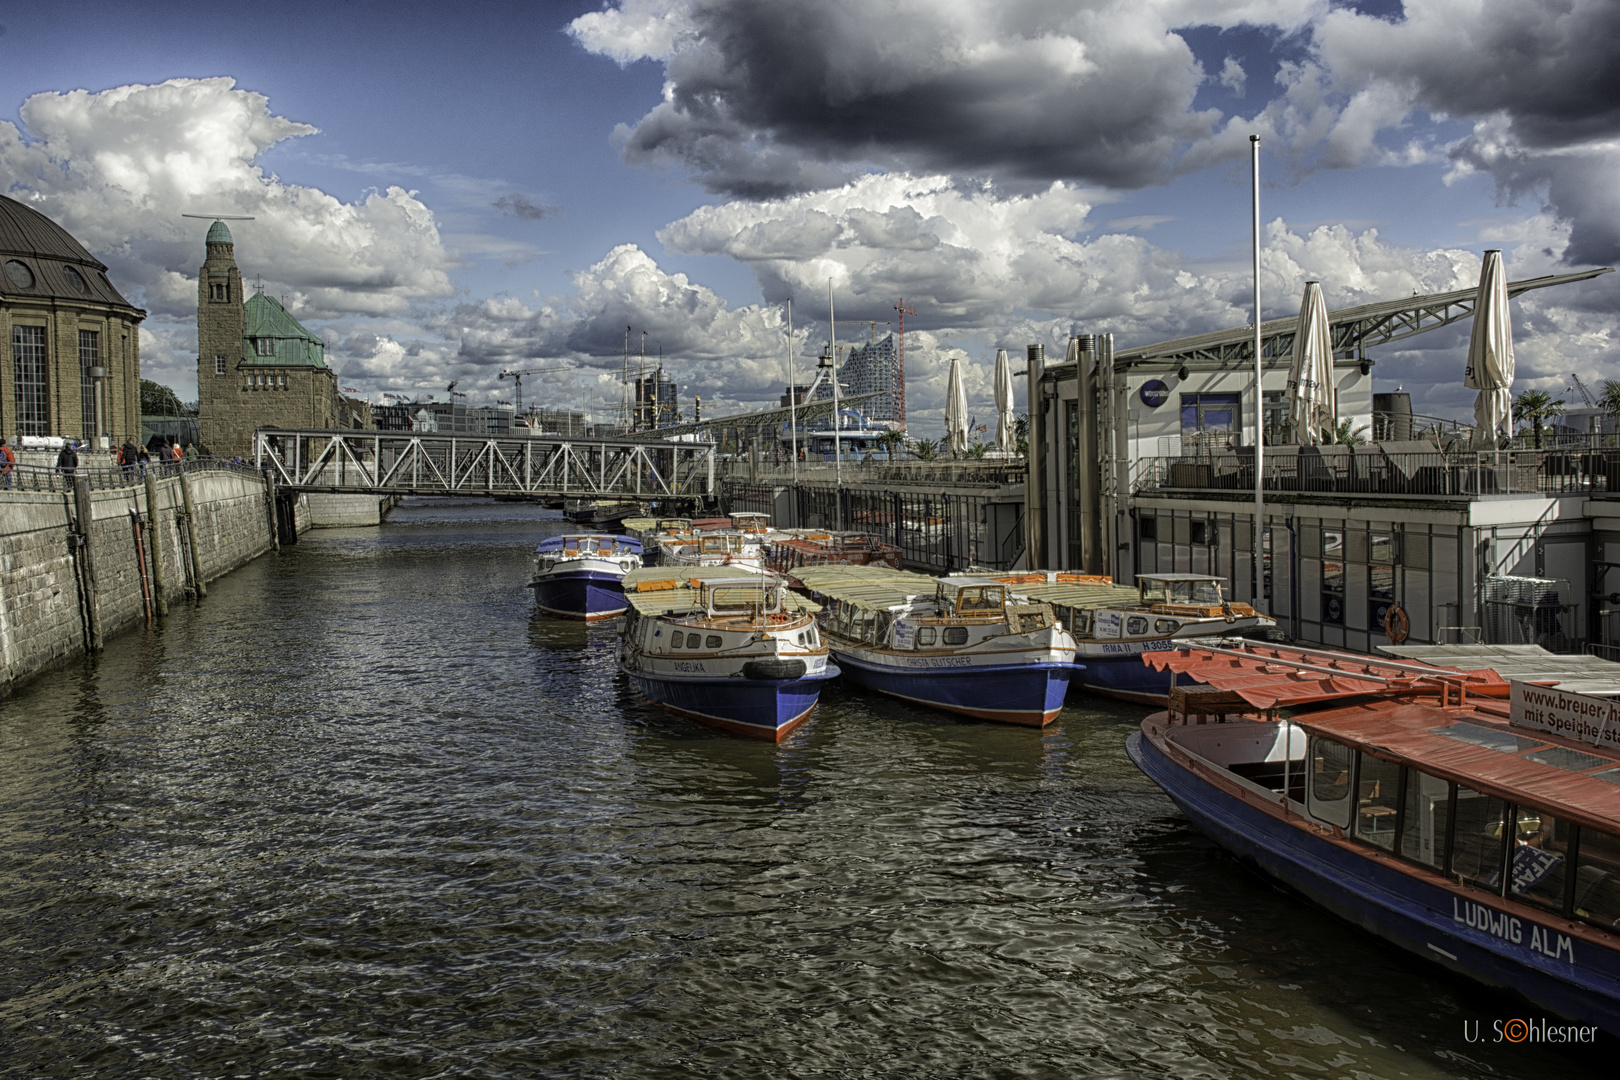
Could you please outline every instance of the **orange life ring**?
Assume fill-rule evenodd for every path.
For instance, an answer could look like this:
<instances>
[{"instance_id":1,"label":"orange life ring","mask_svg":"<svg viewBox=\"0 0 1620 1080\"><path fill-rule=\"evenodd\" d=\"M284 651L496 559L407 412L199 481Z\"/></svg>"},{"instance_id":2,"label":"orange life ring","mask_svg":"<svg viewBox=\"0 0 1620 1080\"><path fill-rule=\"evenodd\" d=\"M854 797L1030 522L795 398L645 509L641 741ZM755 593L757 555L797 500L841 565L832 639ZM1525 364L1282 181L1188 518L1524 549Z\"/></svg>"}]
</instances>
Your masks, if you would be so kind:
<instances>
[{"instance_id":1,"label":"orange life ring","mask_svg":"<svg viewBox=\"0 0 1620 1080\"><path fill-rule=\"evenodd\" d=\"M1410 632L1409 618L1402 608L1396 605L1391 605L1386 612L1384 623L1385 634L1392 644L1400 644L1406 640Z\"/></svg>"}]
</instances>

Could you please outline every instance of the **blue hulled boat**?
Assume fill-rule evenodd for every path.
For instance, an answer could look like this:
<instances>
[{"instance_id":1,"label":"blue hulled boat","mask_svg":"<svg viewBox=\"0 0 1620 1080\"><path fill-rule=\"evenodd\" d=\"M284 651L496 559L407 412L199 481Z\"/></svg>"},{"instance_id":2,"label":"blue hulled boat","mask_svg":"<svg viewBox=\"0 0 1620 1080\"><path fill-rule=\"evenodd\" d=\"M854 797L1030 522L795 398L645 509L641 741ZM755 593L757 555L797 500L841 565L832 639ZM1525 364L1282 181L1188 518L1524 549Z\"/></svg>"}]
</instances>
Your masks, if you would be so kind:
<instances>
[{"instance_id":1,"label":"blue hulled boat","mask_svg":"<svg viewBox=\"0 0 1620 1080\"><path fill-rule=\"evenodd\" d=\"M625 596L629 609L621 637L618 664L638 693L660 706L738 735L779 740L809 716L826 681L838 675L812 617L817 605L788 591L783 579L726 567L662 567L637 570L625 577Z\"/></svg>"},{"instance_id":2,"label":"blue hulled boat","mask_svg":"<svg viewBox=\"0 0 1620 1080\"><path fill-rule=\"evenodd\" d=\"M1243 860L1328 910L1426 960L1531 1001L1573 1022L1543 1021L1518 1033L1530 1041L1590 1042L1595 1027L1620 1036L1620 746L1595 719L1619 713L1612 701L1521 682L1505 683L1490 669L1468 672L1297 648L1248 646L1152 654L1152 664L1206 683L1172 691L1170 711L1149 717L1127 741L1127 752L1201 830Z\"/></svg>"},{"instance_id":3,"label":"blue hulled boat","mask_svg":"<svg viewBox=\"0 0 1620 1080\"><path fill-rule=\"evenodd\" d=\"M1222 579L1209 575L1182 573L1139 574L1136 586L1115 585L1109 577L1057 571L1037 571L991 576L1035 600L1048 603L1076 639L1076 660L1084 666L1073 684L1092 692L1127 701L1163 705L1170 689L1170 675L1142 662L1143 653L1177 649L1202 641L1268 630L1277 624L1245 603L1230 602L1224 597Z\"/></svg>"},{"instance_id":4,"label":"blue hulled boat","mask_svg":"<svg viewBox=\"0 0 1620 1080\"><path fill-rule=\"evenodd\" d=\"M794 572L808 590L830 602L822 620L830 648L842 671L854 683L896 697L975 718L1039 727L1055 719L1076 670L1074 638L1057 622L1050 605L1036 602L989 578L957 577L942 580L876 566L803 567Z\"/></svg>"},{"instance_id":5,"label":"blue hulled boat","mask_svg":"<svg viewBox=\"0 0 1620 1080\"><path fill-rule=\"evenodd\" d=\"M622 583L625 574L641 566L642 544L628 537L600 534L570 534L547 539L535 549L535 569L529 587L534 590L537 608L560 617L593 621L622 614L626 609Z\"/></svg>"}]
</instances>

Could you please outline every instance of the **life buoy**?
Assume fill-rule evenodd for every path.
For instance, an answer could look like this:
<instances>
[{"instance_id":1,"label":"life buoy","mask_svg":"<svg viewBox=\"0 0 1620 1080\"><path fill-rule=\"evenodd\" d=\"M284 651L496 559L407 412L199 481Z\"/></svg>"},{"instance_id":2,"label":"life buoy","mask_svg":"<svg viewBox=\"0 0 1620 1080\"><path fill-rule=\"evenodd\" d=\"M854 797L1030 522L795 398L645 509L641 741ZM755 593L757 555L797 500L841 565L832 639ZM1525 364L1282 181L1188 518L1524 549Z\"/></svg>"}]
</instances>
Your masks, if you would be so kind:
<instances>
[{"instance_id":1,"label":"life buoy","mask_svg":"<svg viewBox=\"0 0 1620 1080\"><path fill-rule=\"evenodd\" d=\"M1386 636L1392 644L1400 644L1406 640L1410 632L1409 618L1402 608L1396 605L1392 605L1387 609L1384 621L1384 628Z\"/></svg>"}]
</instances>

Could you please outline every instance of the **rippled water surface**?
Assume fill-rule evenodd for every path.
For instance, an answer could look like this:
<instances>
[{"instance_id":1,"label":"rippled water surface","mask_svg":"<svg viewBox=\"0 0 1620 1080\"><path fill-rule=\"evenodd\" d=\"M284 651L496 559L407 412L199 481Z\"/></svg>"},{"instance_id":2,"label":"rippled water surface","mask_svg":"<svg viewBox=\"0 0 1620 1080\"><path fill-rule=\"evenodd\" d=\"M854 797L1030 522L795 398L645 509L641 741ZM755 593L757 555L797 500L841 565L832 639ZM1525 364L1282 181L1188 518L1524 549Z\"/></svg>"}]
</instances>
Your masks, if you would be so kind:
<instances>
[{"instance_id":1,"label":"rippled water surface","mask_svg":"<svg viewBox=\"0 0 1620 1080\"><path fill-rule=\"evenodd\" d=\"M1463 1023L1533 1014L1527 1006L1450 980L1264 884L1198 835L1122 752L1140 709L1077 698L1045 732L954 720L834 686L811 721L779 748L719 735L639 703L613 671L611 630L534 617L524 585L533 542L564 527L557 514L510 504L404 505L382 529L320 531L215 583L201 606L177 605L162 628L119 636L100 659L45 675L0 705L0 1075L101 1077L958 1076L1396 1077L1600 1075L1596 1058L1464 1041Z\"/></svg>"}]
</instances>

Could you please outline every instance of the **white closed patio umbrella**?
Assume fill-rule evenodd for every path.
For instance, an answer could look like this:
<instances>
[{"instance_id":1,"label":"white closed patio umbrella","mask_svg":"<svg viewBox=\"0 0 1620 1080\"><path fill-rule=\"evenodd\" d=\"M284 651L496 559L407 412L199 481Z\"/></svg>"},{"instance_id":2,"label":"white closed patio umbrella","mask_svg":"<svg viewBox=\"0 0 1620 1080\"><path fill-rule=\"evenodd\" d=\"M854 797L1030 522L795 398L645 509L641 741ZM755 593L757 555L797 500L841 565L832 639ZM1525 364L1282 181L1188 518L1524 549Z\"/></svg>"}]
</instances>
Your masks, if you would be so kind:
<instances>
[{"instance_id":1,"label":"white closed patio umbrella","mask_svg":"<svg viewBox=\"0 0 1620 1080\"><path fill-rule=\"evenodd\" d=\"M1315 445L1322 441L1324 431L1335 431L1338 420L1332 349L1326 304L1319 282L1311 281L1306 284L1295 334L1287 390L1294 441L1300 445Z\"/></svg>"},{"instance_id":2,"label":"white closed patio umbrella","mask_svg":"<svg viewBox=\"0 0 1620 1080\"><path fill-rule=\"evenodd\" d=\"M1465 386L1479 391L1475 406L1476 423L1472 445L1475 449L1495 450L1512 436L1511 388L1515 375L1515 362L1505 277L1500 250L1488 250L1484 254L1465 372Z\"/></svg>"},{"instance_id":3,"label":"white closed patio umbrella","mask_svg":"<svg viewBox=\"0 0 1620 1080\"><path fill-rule=\"evenodd\" d=\"M995 403L998 411L997 438L998 449L1011 454L1015 447L1015 419L1013 411L1013 383L1006 349L998 349L995 362L994 385Z\"/></svg>"},{"instance_id":4,"label":"white closed patio umbrella","mask_svg":"<svg viewBox=\"0 0 1620 1080\"><path fill-rule=\"evenodd\" d=\"M959 358L952 356L948 380L946 411L946 435L952 453L959 457L965 454L967 447L967 408Z\"/></svg>"}]
</instances>

